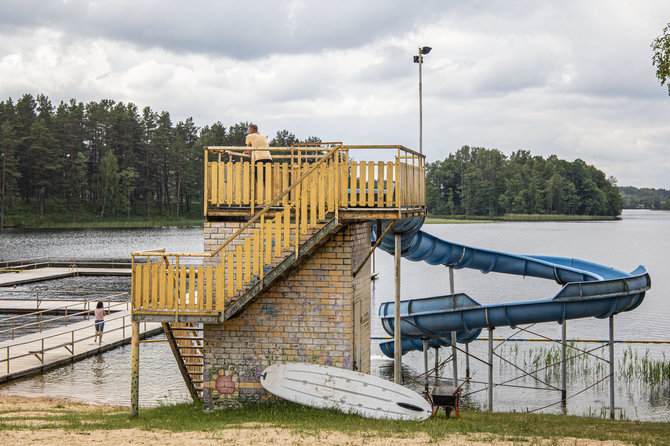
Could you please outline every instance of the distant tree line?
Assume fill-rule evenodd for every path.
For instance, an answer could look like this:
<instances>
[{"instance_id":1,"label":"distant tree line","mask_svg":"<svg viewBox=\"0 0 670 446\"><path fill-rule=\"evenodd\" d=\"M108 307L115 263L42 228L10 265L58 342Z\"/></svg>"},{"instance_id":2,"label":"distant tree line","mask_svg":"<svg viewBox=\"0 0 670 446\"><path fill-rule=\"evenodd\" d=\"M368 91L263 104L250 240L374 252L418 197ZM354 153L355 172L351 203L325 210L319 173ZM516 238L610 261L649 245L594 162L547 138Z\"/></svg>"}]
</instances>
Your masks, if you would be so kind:
<instances>
[{"instance_id":1,"label":"distant tree line","mask_svg":"<svg viewBox=\"0 0 670 446\"><path fill-rule=\"evenodd\" d=\"M639 209L662 210L670 210L670 190L649 188L638 188L630 186L619 187L623 200L623 207L627 209Z\"/></svg>"},{"instance_id":2,"label":"distant tree line","mask_svg":"<svg viewBox=\"0 0 670 446\"><path fill-rule=\"evenodd\" d=\"M190 117L174 124L168 111L157 113L147 106L140 111L135 104L104 100L85 104L72 99L54 106L47 96L26 94L14 103L11 98L0 103L0 227L4 224L5 208L20 207L27 208L43 218L47 205L51 212L67 213L73 223L81 211L102 216L135 216L168 215L177 217L190 211L193 203L201 203L203 184L203 145L244 145L249 123L243 122L226 127L220 122L199 128ZM300 141L288 130L280 130L271 141L271 146L287 146ZM319 142L318 138L310 137L305 142Z\"/></svg>"},{"instance_id":3,"label":"distant tree line","mask_svg":"<svg viewBox=\"0 0 670 446\"><path fill-rule=\"evenodd\" d=\"M622 210L622 199L613 177L607 178L603 172L579 159L572 162L562 160L553 155L546 159L541 156L532 156L529 151L521 150L512 153L509 158L499 150L464 146L443 160L427 164L426 178L427 210L432 215L471 215L498 216L506 214L544 214L618 216Z\"/></svg>"}]
</instances>

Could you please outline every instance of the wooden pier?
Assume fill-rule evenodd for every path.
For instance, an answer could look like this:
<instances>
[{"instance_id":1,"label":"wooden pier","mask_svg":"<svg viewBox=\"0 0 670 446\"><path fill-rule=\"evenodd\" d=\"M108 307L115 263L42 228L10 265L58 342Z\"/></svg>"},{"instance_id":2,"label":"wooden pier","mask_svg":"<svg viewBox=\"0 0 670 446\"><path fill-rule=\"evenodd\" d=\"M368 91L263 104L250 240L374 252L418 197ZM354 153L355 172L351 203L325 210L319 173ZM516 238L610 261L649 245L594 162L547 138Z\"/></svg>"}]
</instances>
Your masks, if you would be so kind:
<instances>
[{"instance_id":1,"label":"wooden pier","mask_svg":"<svg viewBox=\"0 0 670 446\"><path fill-rule=\"evenodd\" d=\"M70 363L78 361L99 353L130 343L132 334L130 313L127 302L112 302L105 303L105 308L111 312L105 317L103 343L93 342L95 333L93 316L87 320L71 323L65 322L63 326L21 336L0 342L0 383L18 378L36 374ZM41 301L39 313L62 311L66 308L72 308L70 316L87 312L83 306L87 302L67 301ZM24 302L2 301L2 312L19 312L28 305L35 312L35 301L25 299ZM139 325L141 338L160 334L163 330L160 323L143 323ZM6 315L2 320L6 321L12 318ZM41 322L34 322L30 325L35 325ZM9 308L12 304L16 308ZM92 313L93 304L90 309ZM57 318L62 320L63 316Z\"/></svg>"}]
</instances>

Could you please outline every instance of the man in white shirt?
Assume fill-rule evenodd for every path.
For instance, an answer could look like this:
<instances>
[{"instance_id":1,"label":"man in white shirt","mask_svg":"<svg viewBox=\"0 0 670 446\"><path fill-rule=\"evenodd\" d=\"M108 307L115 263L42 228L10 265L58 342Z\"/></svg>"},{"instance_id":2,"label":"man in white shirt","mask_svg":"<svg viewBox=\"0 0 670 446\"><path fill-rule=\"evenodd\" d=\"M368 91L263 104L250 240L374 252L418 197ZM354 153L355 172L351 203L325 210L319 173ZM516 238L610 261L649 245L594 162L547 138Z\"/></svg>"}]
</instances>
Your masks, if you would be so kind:
<instances>
[{"instance_id":1,"label":"man in white shirt","mask_svg":"<svg viewBox=\"0 0 670 446\"><path fill-rule=\"evenodd\" d=\"M258 133L258 126L255 124L250 124L248 131L250 133L246 136L245 145L255 148L260 147L269 147L266 136ZM264 151L256 150L254 151L246 151L245 153L249 154L253 162L258 163L266 163L273 161L269 151Z\"/></svg>"}]
</instances>

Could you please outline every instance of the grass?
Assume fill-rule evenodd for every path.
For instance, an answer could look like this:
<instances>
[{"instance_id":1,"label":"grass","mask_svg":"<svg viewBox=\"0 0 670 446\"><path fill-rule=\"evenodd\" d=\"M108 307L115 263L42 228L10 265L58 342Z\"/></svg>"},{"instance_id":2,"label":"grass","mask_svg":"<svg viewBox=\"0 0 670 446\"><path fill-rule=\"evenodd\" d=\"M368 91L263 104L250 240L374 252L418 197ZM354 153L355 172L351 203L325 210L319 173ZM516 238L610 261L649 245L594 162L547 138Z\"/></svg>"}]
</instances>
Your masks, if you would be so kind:
<instances>
[{"instance_id":1,"label":"grass","mask_svg":"<svg viewBox=\"0 0 670 446\"><path fill-rule=\"evenodd\" d=\"M130 219L108 220L93 221L69 223L55 223L38 226L40 228L68 229L89 228L140 228L170 226L203 226L203 218L187 218L165 217L155 217L145 218L135 217Z\"/></svg>"},{"instance_id":2,"label":"grass","mask_svg":"<svg viewBox=\"0 0 670 446\"><path fill-rule=\"evenodd\" d=\"M505 214L507 215L490 217L488 216L474 216L458 215L448 216L428 215L425 221L428 224L442 224L465 223L480 223L510 221L603 221L610 221L620 219L609 216L572 215L525 214Z\"/></svg>"},{"instance_id":3,"label":"grass","mask_svg":"<svg viewBox=\"0 0 670 446\"><path fill-rule=\"evenodd\" d=\"M623 357L620 363L620 372L623 377L628 380L635 380L640 381L654 390L658 390L662 386L667 386L670 381L670 361L667 360L664 352L661 359L655 359L650 357L650 351L647 349L643 355L639 355L638 351L629 347L623 353Z\"/></svg>"},{"instance_id":4,"label":"grass","mask_svg":"<svg viewBox=\"0 0 670 446\"><path fill-rule=\"evenodd\" d=\"M183 404L141 409L139 418L130 418L127 409L110 411L94 408L83 411L77 411L58 408L23 415L21 411L4 411L0 419L0 430L57 428L78 430L83 432L135 428L146 430L164 430L174 432L210 432L231 428L241 428L246 423L261 424L265 427L285 428L297 434L310 435L333 431L360 437L395 437L412 438L419 434L425 434L434 442L453 434L464 435L468 438L527 442L528 439L554 439L560 437L572 437L605 441L617 440L632 444L646 444L663 445L670 444L670 423L648 423L570 416L517 413L492 413L469 410L461 412L461 420L451 419L445 420L442 411L436 419L419 422L377 420L367 419L330 410L317 410L285 402L270 402L232 409L204 412L200 404Z\"/></svg>"},{"instance_id":5,"label":"grass","mask_svg":"<svg viewBox=\"0 0 670 446\"><path fill-rule=\"evenodd\" d=\"M202 208L197 204L193 206L190 214L177 217L169 215L159 215L157 209L152 209L152 217L145 217L138 215L133 215L129 218L125 216L108 216L102 217L98 214L83 209L76 214L76 221L72 224L70 212L52 205L47 206L44 218L40 219L34 202L30 205L23 204L16 205L11 209L6 209L5 220L5 226L9 228L47 228L62 229L97 228L139 228L169 226L203 226Z\"/></svg>"}]
</instances>

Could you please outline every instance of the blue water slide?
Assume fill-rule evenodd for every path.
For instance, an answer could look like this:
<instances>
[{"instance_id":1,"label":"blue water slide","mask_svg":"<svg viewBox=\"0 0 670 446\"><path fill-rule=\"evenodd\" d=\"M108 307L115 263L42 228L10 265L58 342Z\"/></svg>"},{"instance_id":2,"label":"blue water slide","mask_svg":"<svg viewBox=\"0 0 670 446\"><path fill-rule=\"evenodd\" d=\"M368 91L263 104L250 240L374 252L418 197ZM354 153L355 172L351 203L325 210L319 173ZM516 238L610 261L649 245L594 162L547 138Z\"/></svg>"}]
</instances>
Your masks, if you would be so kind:
<instances>
[{"instance_id":1,"label":"blue water slide","mask_svg":"<svg viewBox=\"0 0 670 446\"><path fill-rule=\"evenodd\" d=\"M564 320L590 317L603 318L625 311L631 311L639 306L652 283L645 267L640 266L630 273L580 259L545 256L519 255L471 247L443 240L422 231L423 217L391 221L373 222L373 241L377 240L379 228L383 232L389 224L393 225L381 241L380 248L392 254L395 250L395 234L401 235L401 256L413 261L424 261L433 265L446 265L452 267L477 269L484 273L492 272L542 278L556 281L562 288L553 298L482 306L469 296L463 293L401 301L400 306L401 319L402 353L423 348L423 339L427 339L430 347L448 345L453 330L457 335L457 341L465 343L476 339L482 328L508 326L513 328L522 324L554 321L562 324ZM380 305L379 314L385 331L392 336L394 332L394 302L387 302ZM386 356L393 357L394 341L383 341L379 345Z\"/></svg>"}]
</instances>

